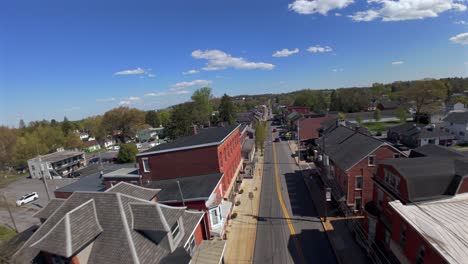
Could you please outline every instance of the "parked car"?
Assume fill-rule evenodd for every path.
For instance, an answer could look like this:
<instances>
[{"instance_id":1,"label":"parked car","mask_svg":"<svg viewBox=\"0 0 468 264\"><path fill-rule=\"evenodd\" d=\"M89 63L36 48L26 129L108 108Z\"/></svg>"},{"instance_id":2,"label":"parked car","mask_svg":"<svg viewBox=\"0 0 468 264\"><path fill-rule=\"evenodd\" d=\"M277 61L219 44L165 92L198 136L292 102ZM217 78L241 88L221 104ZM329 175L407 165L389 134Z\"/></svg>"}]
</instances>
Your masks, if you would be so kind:
<instances>
[{"instance_id":1,"label":"parked car","mask_svg":"<svg viewBox=\"0 0 468 264\"><path fill-rule=\"evenodd\" d=\"M277 129L275 128L273 128L272 132L277 132Z\"/></svg>"},{"instance_id":2,"label":"parked car","mask_svg":"<svg viewBox=\"0 0 468 264\"><path fill-rule=\"evenodd\" d=\"M21 206L30 202L37 200L39 197L37 193L38 192L32 192L24 195L16 201L16 205L19 206Z\"/></svg>"},{"instance_id":3,"label":"parked car","mask_svg":"<svg viewBox=\"0 0 468 264\"><path fill-rule=\"evenodd\" d=\"M117 146L113 146L112 149L115 150L120 150L120 146L116 145Z\"/></svg>"},{"instance_id":4,"label":"parked car","mask_svg":"<svg viewBox=\"0 0 468 264\"><path fill-rule=\"evenodd\" d=\"M74 177L73 178L81 176L81 173L79 172L72 172L70 175L70 177Z\"/></svg>"}]
</instances>

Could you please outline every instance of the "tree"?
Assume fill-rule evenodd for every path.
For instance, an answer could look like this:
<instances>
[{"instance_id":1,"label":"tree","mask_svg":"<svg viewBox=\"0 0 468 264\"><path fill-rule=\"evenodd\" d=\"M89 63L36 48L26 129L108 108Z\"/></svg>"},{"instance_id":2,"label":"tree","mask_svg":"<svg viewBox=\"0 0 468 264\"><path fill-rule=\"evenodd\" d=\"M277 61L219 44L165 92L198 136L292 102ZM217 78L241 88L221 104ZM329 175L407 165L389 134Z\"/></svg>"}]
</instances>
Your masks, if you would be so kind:
<instances>
[{"instance_id":1,"label":"tree","mask_svg":"<svg viewBox=\"0 0 468 264\"><path fill-rule=\"evenodd\" d=\"M25 123L23 119L22 118L19 122L19 129L21 130L26 128L26 127Z\"/></svg>"},{"instance_id":2,"label":"tree","mask_svg":"<svg viewBox=\"0 0 468 264\"><path fill-rule=\"evenodd\" d=\"M90 136L95 138L98 142L103 143L106 137L106 131L103 125L103 117L98 115L99 116L93 116L86 118L81 121L81 124L82 128L88 132Z\"/></svg>"},{"instance_id":3,"label":"tree","mask_svg":"<svg viewBox=\"0 0 468 264\"><path fill-rule=\"evenodd\" d=\"M346 114L342 112L339 112L338 115L338 119L341 120L345 120L346 118Z\"/></svg>"},{"instance_id":4,"label":"tree","mask_svg":"<svg viewBox=\"0 0 468 264\"><path fill-rule=\"evenodd\" d=\"M117 157L118 162L121 163L126 163L135 162L136 156L136 155L138 152L138 150L136 144L132 143L128 143L126 144L122 144L120 147Z\"/></svg>"},{"instance_id":5,"label":"tree","mask_svg":"<svg viewBox=\"0 0 468 264\"><path fill-rule=\"evenodd\" d=\"M62 130L64 135L67 136L69 132L73 129L73 125L71 123L67 118L68 117L64 117L64 119L62 123Z\"/></svg>"},{"instance_id":6,"label":"tree","mask_svg":"<svg viewBox=\"0 0 468 264\"><path fill-rule=\"evenodd\" d=\"M70 133L65 137L64 142L64 147L68 149L79 149L83 148L84 145L78 134L74 133Z\"/></svg>"},{"instance_id":7,"label":"tree","mask_svg":"<svg viewBox=\"0 0 468 264\"><path fill-rule=\"evenodd\" d=\"M220 121L225 122L229 124L234 124L236 119L235 114L235 108L233 103L232 102L230 97L226 94L224 94L221 99L220 105L219 108L219 115Z\"/></svg>"},{"instance_id":8,"label":"tree","mask_svg":"<svg viewBox=\"0 0 468 264\"><path fill-rule=\"evenodd\" d=\"M158 111L158 115L160 123L163 127L167 127L171 121L171 116L170 112L165 110L160 110L162 111Z\"/></svg>"},{"instance_id":9,"label":"tree","mask_svg":"<svg viewBox=\"0 0 468 264\"><path fill-rule=\"evenodd\" d=\"M12 155L14 147L16 143L17 138L17 134L15 130L9 128L4 126L0 126L0 169L1 169L6 166L12 166L13 164Z\"/></svg>"},{"instance_id":10,"label":"tree","mask_svg":"<svg viewBox=\"0 0 468 264\"><path fill-rule=\"evenodd\" d=\"M158 115L155 110L149 110L151 111L147 111L145 117L145 123L153 127L159 127L160 125L160 123Z\"/></svg>"},{"instance_id":11,"label":"tree","mask_svg":"<svg viewBox=\"0 0 468 264\"><path fill-rule=\"evenodd\" d=\"M341 104L338 92L335 90L333 90L330 96L330 111L340 111L341 109Z\"/></svg>"},{"instance_id":12,"label":"tree","mask_svg":"<svg viewBox=\"0 0 468 264\"><path fill-rule=\"evenodd\" d=\"M255 142L256 148L260 149L261 151L261 155L263 155L264 150L264 146L266 138L267 132L267 125L265 121L257 121L255 124L254 128L255 130Z\"/></svg>"},{"instance_id":13,"label":"tree","mask_svg":"<svg viewBox=\"0 0 468 264\"><path fill-rule=\"evenodd\" d=\"M144 124L145 118L145 114L143 111L133 108L123 107L119 107L106 112L103 117L102 123L104 127L108 133L112 133L112 131L117 130L121 132L122 137L131 138L135 137L137 130L141 128Z\"/></svg>"},{"instance_id":14,"label":"tree","mask_svg":"<svg viewBox=\"0 0 468 264\"><path fill-rule=\"evenodd\" d=\"M212 111L213 113L213 108L209 100L213 97L211 88L205 87L196 90L193 94L191 98L194 103L193 112L193 118L195 123L202 126L208 125L209 127Z\"/></svg>"},{"instance_id":15,"label":"tree","mask_svg":"<svg viewBox=\"0 0 468 264\"><path fill-rule=\"evenodd\" d=\"M442 103L445 99L447 94L446 88L442 82L437 80L432 80L428 81L416 81L412 82L412 86L401 91L401 99L406 102L414 104L415 110L416 122L418 122L420 117L421 113L431 113L439 109L440 109Z\"/></svg>"},{"instance_id":16,"label":"tree","mask_svg":"<svg viewBox=\"0 0 468 264\"><path fill-rule=\"evenodd\" d=\"M193 110L193 103L184 103L174 107L171 114L171 121L166 128L167 134L171 139L175 139L179 137L186 136L190 135L192 130L193 122L192 118L190 114Z\"/></svg>"},{"instance_id":17,"label":"tree","mask_svg":"<svg viewBox=\"0 0 468 264\"><path fill-rule=\"evenodd\" d=\"M401 121L399 122L405 123L407 119L408 115L407 111L406 109L402 107L398 107L396 110L396 114L397 118Z\"/></svg>"},{"instance_id":18,"label":"tree","mask_svg":"<svg viewBox=\"0 0 468 264\"><path fill-rule=\"evenodd\" d=\"M373 116L376 122L380 121L382 116L381 117L381 113L380 109L376 109L373 114Z\"/></svg>"}]
</instances>

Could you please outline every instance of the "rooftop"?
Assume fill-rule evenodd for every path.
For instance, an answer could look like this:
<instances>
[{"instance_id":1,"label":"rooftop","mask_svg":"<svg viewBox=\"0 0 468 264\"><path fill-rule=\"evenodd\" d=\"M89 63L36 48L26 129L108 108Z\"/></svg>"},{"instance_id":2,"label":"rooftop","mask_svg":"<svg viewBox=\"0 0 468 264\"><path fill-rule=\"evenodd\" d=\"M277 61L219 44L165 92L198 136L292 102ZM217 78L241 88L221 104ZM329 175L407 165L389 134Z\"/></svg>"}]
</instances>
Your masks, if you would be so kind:
<instances>
[{"instance_id":1,"label":"rooftop","mask_svg":"<svg viewBox=\"0 0 468 264\"><path fill-rule=\"evenodd\" d=\"M410 156L411 158L416 157L428 156L431 157L452 157L454 158L459 157L463 157L467 156L463 153L454 149L448 147L432 144L426 144L426 145L419 147L415 149L411 150Z\"/></svg>"},{"instance_id":2,"label":"rooftop","mask_svg":"<svg viewBox=\"0 0 468 264\"><path fill-rule=\"evenodd\" d=\"M104 179L108 179L112 178L112 179L116 178L121 179L128 178L132 179L135 178L139 179L140 177L139 172L137 168L131 167L133 168L123 168L106 173L103 176Z\"/></svg>"},{"instance_id":3,"label":"rooftop","mask_svg":"<svg viewBox=\"0 0 468 264\"><path fill-rule=\"evenodd\" d=\"M468 241L468 194L461 194L452 198L434 202L420 203L416 205L404 205L398 200L388 203L396 212L402 216L404 220L416 230L448 263L466 263L466 256L468 256L468 245L466 241Z\"/></svg>"},{"instance_id":4,"label":"rooftop","mask_svg":"<svg viewBox=\"0 0 468 264\"><path fill-rule=\"evenodd\" d=\"M467 124L468 122L468 112L451 112L453 113L449 113L443 120L444 121L457 124Z\"/></svg>"},{"instance_id":5,"label":"rooftop","mask_svg":"<svg viewBox=\"0 0 468 264\"><path fill-rule=\"evenodd\" d=\"M213 192L223 176L223 174L219 173L212 173L212 174L171 179L161 180L157 181L153 181L145 185L146 188L157 189L162 189L157 195L158 202L181 202L182 200L177 182L178 180L183 194L184 200L207 200Z\"/></svg>"},{"instance_id":6,"label":"rooftop","mask_svg":"<svg viewBox=\"0 0 468 264\"><path fill-rule=\"evenodd\" d=\"M55 210L15 255L15 259L20 263L29 263L41 250L66 257L74 256L86 246L91 245L88 263L112 264L125 263L155 263L164 262L168 258L185 255L185 259L189 258L187 252L182 248L205 213L196 211L189 211L184 207L173 207L151 202L117 192L75 192ZM176 250L171 250L167 243L167 236L170 231L168 227L172 226L179 217L182 217L183 229L183 236L179 243L175 245ZM144 234L145 230L163 235L156 238L159 242L154 242L152 238Z\"/></svg>"},{"instance_id":7,"label":"rooftop","mask_svg":"<svg viewBox=\"0 0 468 264\"><path fill-rule=\"evenodd\" d=\"M132 184L124 182L120 182L109 189L105 192L115 192L124 194L141 199L146 200L148 201L153 199L161 190L159 189L155 189L147 188Z\"/></svg>"},{"instance_id":8,"label":"rooftop","mask_svg":"<svg viewBox=\"0 0 468 264\"><path fill-rule=\"evenodd\" d=\"M326 117L322 116L320 117L316 117L306 118L299 120L299 134L300 140L305 140L319 138L319 130L321 127L323 122L325 122L333 118L331 117Z\"/></svg>"},{"instance_id":9,"label":"rooftop","mask_svg":"<svg viewBox=\"0 0 468 264\"><path fill-rule=\"evenodd\" d=\"M204 240L199 246L193 255L191 263L194 264L219 264L220 260L224 254L225 247L227 242L223 240Z\"/></svg>"},{"instance_id":10,"label":"rooftop","mask_svg":"<svg viewBox=\"0 0 468 264\"><path fill-rule=\"evenodd\" d=\"M50 162L52 163L60 161L77 156L82 155L85 153L83 151L63 150L64 151L60 151L44 155L40 155L34 158L30 159L31 160L38 161L40 160L46 162Z\"/></svg>"},{"instance_id":11,"label":"rooftop","mask_svg":"<svg viewBox=\"0 0 468 264\"><path fill-rule=\"evenodd\" d=\"M238 131L239 125L229 125L221 127L213 127L204 129L200 129L198 133L194 135L179 138L171 142L161 144L143 152L138 154L137 156L144 156L149 154L153 154L169 152L188 149L210 146L217 145L221 144L224 140L236 130Z\"/></svg>"}]
</instances>

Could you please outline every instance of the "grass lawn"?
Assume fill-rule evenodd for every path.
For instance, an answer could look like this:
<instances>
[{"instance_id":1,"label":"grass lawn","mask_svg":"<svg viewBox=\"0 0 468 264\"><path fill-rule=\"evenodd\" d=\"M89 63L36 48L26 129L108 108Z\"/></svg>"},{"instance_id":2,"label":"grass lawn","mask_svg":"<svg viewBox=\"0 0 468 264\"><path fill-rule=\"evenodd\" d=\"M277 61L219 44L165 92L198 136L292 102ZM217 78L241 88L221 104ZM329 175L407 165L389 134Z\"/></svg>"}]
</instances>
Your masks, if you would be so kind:
<instances>
[{"instance_id":1,"label":"grass lawn","mask_svg":"<svg viewBox=\"0 0 468 264\"><path fill-rule=\"evenodd\" d=\"M401 122L397 121L390 121L386 122L374 122L362 123L361 125L365 127L370 131L374 133L386 131L388 127L396 126L397 125L401 124Z\"/></svg>"},{"instance_id":2,"label":"grass lawn","mask_svg":"<svg viewBox=\"0 0 468 264\"><path fill-rule=\"evenodd\" d=\"M14 230L7 228L3 226L0 226L0 242L2 242L10 239L16 235L16 232Z\"/></svg>"},{"instance_id":3,"label":"grass lawn","mask_svg":"<svg viewBox=\"0 0 468 264\"><path fill-rule=\"evenodd\" d=\"M9 174L2 172L0 172L0 188L3 188L9 184L15 181L23 178L27 176L27 173L23 174Z\"/></svg>"}]
</instances>

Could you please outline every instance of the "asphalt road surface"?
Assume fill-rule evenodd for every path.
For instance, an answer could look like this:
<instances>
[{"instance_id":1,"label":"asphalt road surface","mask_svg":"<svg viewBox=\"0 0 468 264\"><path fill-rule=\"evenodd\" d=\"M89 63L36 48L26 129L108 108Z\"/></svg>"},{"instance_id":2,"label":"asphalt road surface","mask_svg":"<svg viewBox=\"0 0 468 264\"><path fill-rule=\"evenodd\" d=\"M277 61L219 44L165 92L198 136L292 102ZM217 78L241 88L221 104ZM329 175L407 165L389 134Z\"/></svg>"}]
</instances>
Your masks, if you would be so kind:
<instances>
[{"instance_id":1,"label":"asphalt road surface","mask_svg":"<svg viewBox=\"0 0 468 264\"><path fill-rule=\"evenodd\" d=\"M335 257L317 213L301 175L298 167L291 156L287 141L272 143L272 136L277 137L277 133L271 133L272 129L269 125L269 131L265 148L265 158L257 233L254 256L254 263L336 263Z\"/></svg>"}]
</instances>

